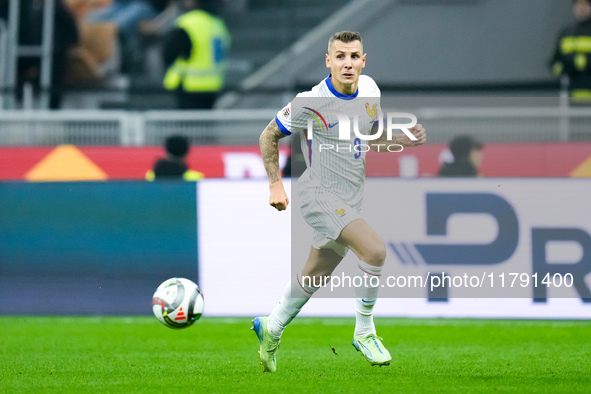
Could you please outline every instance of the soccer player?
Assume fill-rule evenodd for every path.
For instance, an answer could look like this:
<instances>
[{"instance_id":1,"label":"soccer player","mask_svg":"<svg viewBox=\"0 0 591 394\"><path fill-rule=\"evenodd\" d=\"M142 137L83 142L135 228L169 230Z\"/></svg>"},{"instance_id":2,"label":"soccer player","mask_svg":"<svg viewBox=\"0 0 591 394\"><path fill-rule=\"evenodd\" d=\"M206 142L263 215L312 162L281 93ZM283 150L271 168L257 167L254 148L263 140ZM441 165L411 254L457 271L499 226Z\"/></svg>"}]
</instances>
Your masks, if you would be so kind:
<instances>
[{"instance_id":1,"label":"soccer player","mask_svg":"<svg viewBox=\"0 0 591 394\"><path fill-rule=\"evenodd\" d=\"M325 60L331 74L310 91L298 94L297 99L309 100L310 106L297 106L290 103L277 114L260 136L260 147L270 185L270 205L280 211L287 209L289 201L282 183L278 159L278 140L301 129L302 147L308 152L306 159L307 168L298 182L301 211L305 220L315 231L308 259L302 271L294 276L288 284L279 303L268 317L255 317L252 328L260 341L260 359L266 371L276 372L276 354L283 331L318 288L313 286L332 273L350 248L359 259L355 274L361 277L380 277L386 254L385 243L359 214L365 176L365 149L352 149L348 152L325 148L335 143L338 127L333 127L338 119L329 117L331 108L347 113L362 114L356 119L360 133L367 135L378 133L379 100L380 91L373 79L361 73L366 61L361 38L358 32L345 31L334 34L329 40ZM365 281L363 286L355 289L356 323L352 345L373 365L389 365L391 356L377 335L373 320L373 312L378 290L375 281ZM387 152L386 145L397 144L407 147L421 145L427 140L424 128L419 124L408 129L414 138L395 133L389 141L385 132L377 140L367 141L373 150ZM312 138L308 139L305 129L314 116L325 121L313 122ZM352 145L361 143L358 139L349 141ZM311 283L302 278L316 278ZM315 103L317 108L310 108Z\"/></svg>"}]
</instances>

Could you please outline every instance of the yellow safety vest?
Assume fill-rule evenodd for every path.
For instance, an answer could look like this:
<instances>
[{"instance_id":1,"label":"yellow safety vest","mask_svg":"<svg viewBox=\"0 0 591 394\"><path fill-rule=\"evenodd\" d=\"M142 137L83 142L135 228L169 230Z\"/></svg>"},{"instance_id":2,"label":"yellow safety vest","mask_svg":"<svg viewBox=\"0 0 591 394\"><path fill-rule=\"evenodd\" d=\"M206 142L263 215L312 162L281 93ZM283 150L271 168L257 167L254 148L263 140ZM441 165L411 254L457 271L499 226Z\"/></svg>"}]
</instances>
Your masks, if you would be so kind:
<instances>
[{"instance_id":1,"label":"yellow safety vest","mask_svg":"<svg viewBox=\"0 0 591 394\"><path fill-rule=\"evenodd\" d=\"M197 171L192 170L188 170L182 175L182 180L187 181L197 181L204 178L206 176L202 173ZM153 182L156 178L155 174L153 170L148 170L145 177L147 181ZM173 177L167 177L163 179L176 179Z\"/></svg>"},{"instance_id":2,"label":"yellow safety vest","mask_svg":"<svg viewBox=\"0 0 591 394\"><path fill-rule=\"evenodd\" d=\"M192 50L189 60L178 58L168 70L164 78L163 85L167 90L176 90L180 85L186 92L213 92L218 91L222 88L224 80L224 73L226 66L226 55L229 48L230 36L222 20L201 10L193 10L177 18L177 26L186 31L192 43Z\"/></svg>"}]
</instances>

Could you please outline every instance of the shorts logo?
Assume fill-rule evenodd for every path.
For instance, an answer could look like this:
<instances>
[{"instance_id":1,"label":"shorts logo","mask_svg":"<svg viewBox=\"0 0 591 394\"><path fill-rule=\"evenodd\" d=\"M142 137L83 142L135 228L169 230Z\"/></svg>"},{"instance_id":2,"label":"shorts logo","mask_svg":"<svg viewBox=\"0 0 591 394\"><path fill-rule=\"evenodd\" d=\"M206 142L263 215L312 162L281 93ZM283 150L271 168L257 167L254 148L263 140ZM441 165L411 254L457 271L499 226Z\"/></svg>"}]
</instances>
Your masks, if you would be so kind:
<instances>
[{"instance_id":1,"label":"shorts logo","mask_svg":"<svg viewBox=\"0 0 591 394\"><path fill-rule=\"evenodd\" d=\"M343 208L339 209L336 209L335 211L338 215L342 217L343 216L345 215L345 209Z\"/></svg>"}]
</instances>

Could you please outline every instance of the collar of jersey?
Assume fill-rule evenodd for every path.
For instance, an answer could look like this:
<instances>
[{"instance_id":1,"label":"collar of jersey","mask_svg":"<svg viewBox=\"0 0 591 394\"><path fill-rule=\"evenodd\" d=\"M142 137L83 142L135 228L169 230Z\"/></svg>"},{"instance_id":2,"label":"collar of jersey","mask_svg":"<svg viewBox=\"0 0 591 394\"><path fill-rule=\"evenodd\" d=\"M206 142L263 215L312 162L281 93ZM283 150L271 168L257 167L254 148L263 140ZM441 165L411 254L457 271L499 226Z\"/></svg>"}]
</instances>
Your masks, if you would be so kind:
<instances>
[{"instance_id":1,"label":"collar of jersey","mask_svg":"<svg viewBox=\"0 0 591 394\"><path fill-rule=\"evenodd\" d=\"M325 81L328 88L336 97L346 100L350 100L356 98L358 94L359 90L358 88L355 93L350 95L346 95L341 93L336 90L332 84L331 79L331 75L333 74L328 74L330 75L326 77Z\"/></svg>"}]
</instances>

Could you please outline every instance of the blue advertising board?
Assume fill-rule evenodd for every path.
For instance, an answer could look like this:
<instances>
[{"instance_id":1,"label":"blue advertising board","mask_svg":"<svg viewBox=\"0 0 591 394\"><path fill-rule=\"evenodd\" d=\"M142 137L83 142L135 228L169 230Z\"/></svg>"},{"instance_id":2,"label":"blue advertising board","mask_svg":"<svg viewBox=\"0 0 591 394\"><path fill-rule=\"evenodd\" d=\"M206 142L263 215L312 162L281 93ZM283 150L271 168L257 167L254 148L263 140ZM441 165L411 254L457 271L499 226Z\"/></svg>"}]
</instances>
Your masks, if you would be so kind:
<instances>
[{"instance_id":1,"label":"blue advertising board","mask_svg":"<svg viewBox=\"0 0 591 394\"><path fill-rule=\"evenodd\" d=\"M171 277L185 277L198 282L197 219L197 195L195 182L105 182L43 183L0 182L0 300L0 314L24 315L35 314L78 314L87 315L120 314L144 315L150 313L152 293L160 283Z\"/></svg>"}]
</instances>

